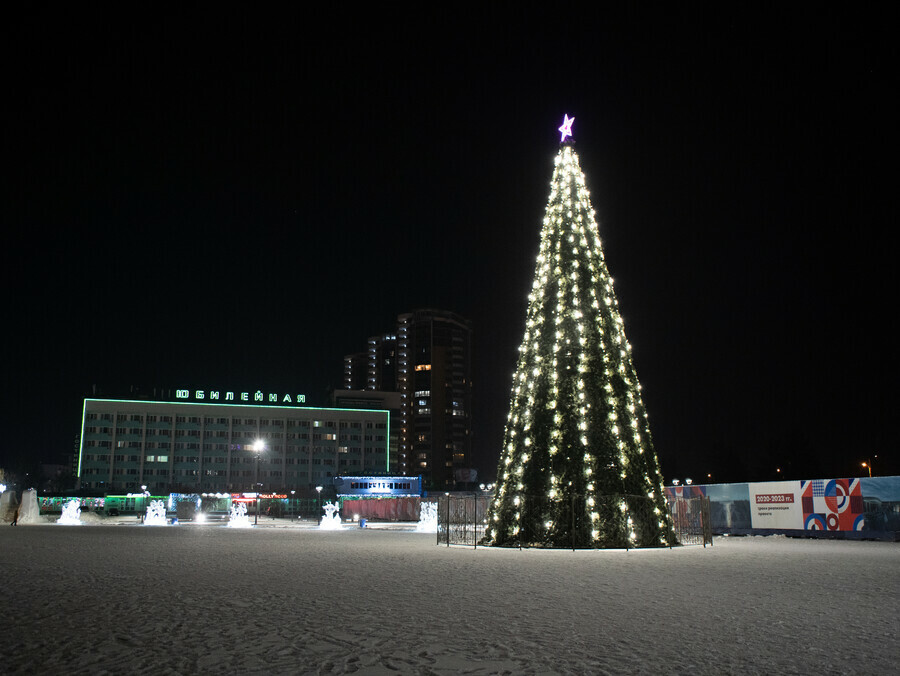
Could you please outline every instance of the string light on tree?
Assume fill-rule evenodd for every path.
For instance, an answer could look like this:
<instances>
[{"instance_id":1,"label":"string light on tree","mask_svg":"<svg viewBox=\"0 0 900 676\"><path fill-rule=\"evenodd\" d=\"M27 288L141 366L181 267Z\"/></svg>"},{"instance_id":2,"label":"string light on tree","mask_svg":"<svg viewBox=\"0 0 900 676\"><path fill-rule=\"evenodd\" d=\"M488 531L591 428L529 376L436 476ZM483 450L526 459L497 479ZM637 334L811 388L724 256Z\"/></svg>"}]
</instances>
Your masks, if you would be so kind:
<instances>
[{"instance_id":1,"label":"string light on tree","mask_svg":"<svg viewBox=\"0 0 900 676\"><path fill-rule=\"evenodd\" d=\"M571 144L573 119L565 115L541 232L540 246L528 300L524 337L520 346L498 472L498 487L489 513L487 540L498 545L531 544L545 546L653 546L666 544L670 536L661 477L637 377L610 275L605 262L595 216L579 160Z\"/></svg>"}]
</instances>

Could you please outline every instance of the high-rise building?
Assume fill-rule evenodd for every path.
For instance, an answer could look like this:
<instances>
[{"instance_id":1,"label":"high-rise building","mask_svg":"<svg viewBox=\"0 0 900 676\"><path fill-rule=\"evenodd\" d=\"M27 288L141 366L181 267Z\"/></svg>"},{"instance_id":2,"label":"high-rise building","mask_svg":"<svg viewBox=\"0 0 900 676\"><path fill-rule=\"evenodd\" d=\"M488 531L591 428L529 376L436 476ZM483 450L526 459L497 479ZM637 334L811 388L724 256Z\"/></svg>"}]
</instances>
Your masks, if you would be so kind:
<instances>
[{"instance_id":1,"label":"high-rise building","mask_svg":"<svg viewBox=\"0 0 900 676\"><path fill-rule=\"evenodd\" d=\"M350 390L371 390L387 392L397 391L396 368L396 334L385 334L369 337L367 351L346 355L344 361L343 389Z\"/></svg>"},{"instance_id":2,"label":"high-rise building","mask_svg":"<svg viewBox=\"0 0 900 676\"><path fill-rule=\"evenodd\" d=\"M397 391L397 365L396 354L397 340L395 334L383 334L385 335L371 337L368 341L368 352L366 389L390 392Z\"/></svg>"},{"instance_id":3,"label":"high-rise building","mask_svg":"<svg viewBox=\"0 0 900 676\"><path fill-rule=\"evenodd\" d=\"M366 389L368 372L367 373L368 357L368 352L361 352L344 356L343 390L361 390Z\"/></svg>"},{"instance_id":4,"label":"high-rise building","mask_svg":"<svg viewBox=\"0 0 900 676\"><path fill-rule=\"evenodd\" d=\"M429 308L399 315L396 332L369 339L366 389L400 393L399 443L396 471L405 475L423 475L432 488L448 488L470 480L472 393L471 366L471 322L455 313ZM355 354L345 357L345 388L358 382L359 361Z\"/></svg>"}]
</instances>

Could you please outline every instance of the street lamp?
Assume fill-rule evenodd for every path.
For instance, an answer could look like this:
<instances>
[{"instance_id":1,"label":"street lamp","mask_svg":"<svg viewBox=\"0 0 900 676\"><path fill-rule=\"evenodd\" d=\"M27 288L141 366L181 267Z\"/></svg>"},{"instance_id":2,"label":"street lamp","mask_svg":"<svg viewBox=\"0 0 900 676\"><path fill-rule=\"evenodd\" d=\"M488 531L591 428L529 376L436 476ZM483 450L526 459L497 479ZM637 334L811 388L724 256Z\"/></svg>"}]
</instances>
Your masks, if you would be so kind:
<instances>
[{"instance_id":1,"label":"street lamp","mask_svg":"<svg viewBox=\"0 0 900 676\"><path fill-rule=\"evenodd\" d=\"M866 462L862 462L861 465L862 467L867 469L870 479L873 475L872 468L872 460L867 460ZM879 457L876 455L872 456L876 459Z\"/></svg>"},{"instance_id":2,"label":"street lamp","mask_svg":"<svg viewBox=\"0 0 900 676\"><path fill-rule=\"evenodd\" d=\"M321 524L321 516L322 518L321 509L321 492L323 488L322 486L316 486L316 490L318 495L317 500L317 512L318 516L317 521Z\"/></svg>"},{"instance_id":3,"label":"street lamp","mask_svg":"<svg viewBox=\"0 0 900 676\"><path fill-rule=\"evenodd\" d=\"M256 452L256 483L255 488L257 488L256 501L256 512L254 525L258 524L258 520L260 505L259 488L263 485L259 481L259 458L260 454L265 448L265 442L261 439L257 439L252 446L252 450Z\"/></svg>"}]
</instances>

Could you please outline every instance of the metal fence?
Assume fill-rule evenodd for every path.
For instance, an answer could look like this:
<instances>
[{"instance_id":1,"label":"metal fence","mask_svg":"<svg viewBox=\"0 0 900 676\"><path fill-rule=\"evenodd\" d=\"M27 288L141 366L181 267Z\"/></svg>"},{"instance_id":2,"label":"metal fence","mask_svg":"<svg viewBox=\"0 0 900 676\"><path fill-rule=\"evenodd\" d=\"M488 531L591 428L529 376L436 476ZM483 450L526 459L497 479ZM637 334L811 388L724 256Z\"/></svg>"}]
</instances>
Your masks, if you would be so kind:
<instances>
[{"instance_id":1,"label":"metal fence","mask_svg":"<svg viewBox=\"0 0 900 676\"><path fill-rule=\"evenodd\" d=\"M485 525L491 498L487 496L472 495L464 495L440 496L438 500L438 515L437 544L445 544L466 545L477 547L484 535Z\"/></svg>"},{"instance_id":2,"label":"metal fence","mask_svg":"<svg viewBox=\"0 0 900 676\"><path fill-rule=\"evenodd\" d=\"M704 496L693 498L677 498L668 501L669 514L670 522L679 544L686 545L712 545L712 536L709 498Z\"/></svg>"},{"instance_id":3,"label":"metal fence","mask_svg":"<svg viewBox=\"0 0 900 676\"><path fill-rule=\"evenodd\" d=\"M631 532L631 538L627 538L627 530L641 530L632 523L646 522L654 505L650 499L637 496L606 496L595 500L593 507L600 515L603 532L599 534L590 530L582 498L576 497L567 502L542 499L529 501L529 509L539 509L548 514L554 514L561 526L556 534L547 534L543 542L531 533L523 532L521 538L513 542L507 542L506 546L538 546L575 548L618 547L627 548L639 546L641 541L653 542L650 546L658 546L658 536L635 539L635 532ZM441 496L438 500L437 544L477 546L483 543L491 498L472 494ZM668 502L669 545L712 545L709 499L705 497L693 498L679 498Z\"/></svg>"}]
</instances>

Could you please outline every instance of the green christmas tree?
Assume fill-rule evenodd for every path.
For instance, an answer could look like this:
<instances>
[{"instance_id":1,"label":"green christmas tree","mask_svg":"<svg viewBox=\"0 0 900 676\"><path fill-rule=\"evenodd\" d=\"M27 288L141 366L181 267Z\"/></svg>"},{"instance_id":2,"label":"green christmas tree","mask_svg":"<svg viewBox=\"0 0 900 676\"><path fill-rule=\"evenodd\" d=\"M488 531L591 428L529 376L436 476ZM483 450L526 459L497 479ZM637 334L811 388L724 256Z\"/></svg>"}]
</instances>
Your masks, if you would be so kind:
<instances>
[{"instance_id":1,"label":"green christmas tree","mask_svg":"<svg viewBox=\"0 0 900 676\"><path fill-rule=\"evenodd\" d=\"M541 242L527 311L525 332L514 379L498 474L497 489L487 518L486 541L499 546L596 547L663 546L671 541L661 477L629 345L602 249L597 225L577 155L569 140L573 118L566 117L541 233Z\"/></svg>"}]
</instances>

